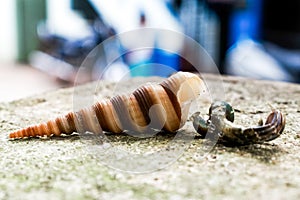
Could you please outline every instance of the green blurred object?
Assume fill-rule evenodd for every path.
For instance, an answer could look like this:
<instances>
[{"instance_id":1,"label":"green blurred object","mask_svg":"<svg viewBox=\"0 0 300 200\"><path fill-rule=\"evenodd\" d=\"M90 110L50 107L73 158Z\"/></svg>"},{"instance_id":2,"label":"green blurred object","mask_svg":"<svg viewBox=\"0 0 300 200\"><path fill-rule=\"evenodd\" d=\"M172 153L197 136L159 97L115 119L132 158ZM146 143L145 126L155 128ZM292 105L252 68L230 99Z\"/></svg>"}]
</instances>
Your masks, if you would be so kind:
<instances>
[{"instance_id":1,"label":"green blurred object","mask_svg":"<svg viewBox=\"0 0 300 200\"><path fill-rule=\"evenodd\" d=\"M46 0L16 0L17 18L17 23L18 45L18 51L17 60L20 62L28 62L28 57L31 51L37 49L38 45L37 26L39 22L46 19Z\"/></svg>"}]
</instances>

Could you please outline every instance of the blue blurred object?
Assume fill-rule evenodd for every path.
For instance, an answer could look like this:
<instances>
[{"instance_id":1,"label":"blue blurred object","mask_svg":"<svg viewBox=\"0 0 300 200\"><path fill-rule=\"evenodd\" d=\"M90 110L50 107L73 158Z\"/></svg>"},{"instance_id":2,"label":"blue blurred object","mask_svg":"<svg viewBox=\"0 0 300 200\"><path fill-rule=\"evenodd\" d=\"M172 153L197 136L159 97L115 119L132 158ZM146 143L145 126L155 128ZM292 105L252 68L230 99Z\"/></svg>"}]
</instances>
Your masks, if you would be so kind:
<instances>
[{"instance_id":1,"label":"blue blurred object","mask_svg":"<svg viewBox=\"0 0 300 200\"><path fill-rule=\"evenodd\" d=\"M241 40L250 38L256 40L260 39L261 37L261 28L262 14L262 10L263 2L260 0L247 0L246 3L246 7L241 9L238 9L234 10L230 18L230 24L229 31L230 29L229 42L231 44L233 44Z\"/></svg>"},{"instance_id":2,"label":"blue blurred object","mask_svg":"<svg viewBox=\"0 0 300 200\"><path fill-rule=\"evenodd\" d=\"M226 58L226 73L234 75L244 76L253 78L262 79L286 81L295 82L299 81L298 76L300 69L298 67L298 73L296 68L293 64L300 63L297 58L297 51L289 51L288 49L284 49L276 45L266 41L262 42L263 37L266 27L265 19L272 19L272 15L277 15L276 12L268 12L268 16L264 15L263 10L270 8L264 7L264 1L258 0L247 0L246 9L237 10L233 12L230 22L230 44L232 44L231 48L228 50ZM279 21L278 23L283 23Z\"/></svg>"},{"instance_id":3,"label":"blue blurred object","mask_svg":"<svg viewBox=\"0 0 300 200\"><path fill-rule=\"evenodd\" d=\"M179 62L180 56L174 53L172 53L162 49L157 49L157 47L154 51L153 60L154 63L158 63L162 65L161 67L158 66L155 72L157 73L155 74L165 77L171 76L170 75L175 72L173 71L178 71L180 66L179 67ZM163 67L166 66L168 67Z\"/></svg>"},{"instance_id":4,"label":"blue blurred object","mask_svg":"<svg viewBox=\"0 0 300 200\"><path fill-rule=\"evenodd\" d=\"M133 1L115 0L105 1L107 0L89 0L96 9L97 12L102 14L104 18L114 29L117 35L120 34L120 43L125 54L123 55L125 63L129 66L132 76L168 76L175 71L179 69L179 58L177 54L180 53L182 46L181 38L177 38L178 33L183 32L183 29L171 6L170 2L167 1L155 0L150 1L146 0ZM168 68L172 68L174 70L168 70ZM176 37L174 41L172 37ZM175 34L171 32L177 32Z\"/></svg>"},{"instance_id":5,"label":"blue blurred object","mask_svg":"<svg viewBox=\"0 0 300 200\"><path fill-rule=\"evenodd\" d=\"M156 76L167 77L174 73L175 72L180 70L180 57L177 53L171 52L168 51L163 49L157 48L153 48L149 49L145 49L137 50L136 51L127 53L124 57L125 62L128 64L131 71L131 75L134 76ZM130 59L126 58L128 57L132 57ZM133 61L129 60L134 60L134 63Z\"/></svg>"}]
</instances>

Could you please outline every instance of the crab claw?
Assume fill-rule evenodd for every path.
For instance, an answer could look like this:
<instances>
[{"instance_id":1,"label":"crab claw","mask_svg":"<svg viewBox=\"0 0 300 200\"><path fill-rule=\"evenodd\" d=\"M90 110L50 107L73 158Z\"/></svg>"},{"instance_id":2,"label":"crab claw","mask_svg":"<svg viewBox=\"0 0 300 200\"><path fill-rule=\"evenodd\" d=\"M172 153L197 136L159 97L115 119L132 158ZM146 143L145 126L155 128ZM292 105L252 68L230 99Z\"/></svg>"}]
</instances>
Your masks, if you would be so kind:
<instances>
[{"instance_id":1,"label":"crab claw","mask_svg":"<svg viewBox=\"0 0 300 200\"><path fill-rule=\"evenodd\" d=\"M212 117L216 112L221 115L226 117L225 118L229 121L232 122L234 121L234 110L230 104L224 101L217 101L212 103L209 109L209 116L208 120L205 120L200 114L200 112L198 112L194 113L191 117L191 121L193 121L193 125L195 130L201 135L201 137L205 138L209 128L209 123L210 125L212 121Z\"/></svg>"},{"instance_id":2,"label":"crab claw","mask_svg":"<svg viewBox=\"0 0 300 200\"><path fill-rule=\"evenodd\" d=\"M285 125L285 118L283 114L278 110L273 109L271 113L267 117L265 124L260 125L256 126L244 127L233 123L234 115L232 107L228 103L220 102L216 102L211 105L209 116L209 120L206 121L198 114L192 117L194 126L198 133L204 137L209 133L209 127L214 127L214 132L218 133L219 142L224 144L233 146L240 145L246 145L250 144L261 143L272 140L280 136L284 129ZM225 109L219 109L221 108L226 108Z\"/></svg>"}]
</instances>

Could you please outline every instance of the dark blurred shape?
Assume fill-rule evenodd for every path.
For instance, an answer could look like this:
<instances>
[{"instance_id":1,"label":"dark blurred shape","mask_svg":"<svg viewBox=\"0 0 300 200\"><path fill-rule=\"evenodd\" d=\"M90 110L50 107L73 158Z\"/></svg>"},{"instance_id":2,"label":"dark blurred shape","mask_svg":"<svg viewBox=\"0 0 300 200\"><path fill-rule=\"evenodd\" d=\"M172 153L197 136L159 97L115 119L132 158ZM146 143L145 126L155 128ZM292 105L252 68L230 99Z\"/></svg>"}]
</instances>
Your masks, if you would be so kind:
<instances>
[{"instance_id":1,"label":"dark blurred shape","mask_svg":"<svg viewBox=\"0 0 300 200\"><path fill-rule=\"evenodd\" d=\"M55 77L59 80L69 82L74 82L75 80L77 71L84 60L94 47L110 36L114 34L110 27L104 23L100 16L96 12L89 2L89 1L78 0L73 0L72 7L78 11L84 16L88 23L91 34L85 37L73 39L68 37L51 32L51 27L49 28L46 23L40 23L36 28L39 40L39 45L38 50L32 51L29 57L30 64L34 67L39 69ZM79 81L84 82L91 80L91 72L95 63L89 63L92 65L84 78Z\"/></svg>"},{"instance_id":2,"label":"dark blurred shape","mask_svg":"<svg viewBox=\"0 0 300 200\"><path fill-rule=\"evenodd\" d=\"M229 41L230 29L229 29L231 21L230 21L232 13L235 9L240 8L244 8L246 5L246 0L206 0L207 3L211 9L215 11L219 18L220 25L219 42L219 59L217 62L217 64L219 68L220 73L224 74L225 72L225 67L224 62L226 57L226 53L228 49L232 44L229 43Z\"/></svg>"},{"instance_id":3,"label":"dark blurred shape","mask_svg":"<svg viewBox=\"0 0 300 200\"><path fill-rule=\"evenodd\" d=\"M78 11L88 20L95 20L99 18L99 16L93 7L90 3L89 1L83 0L72 0L71 3L72 3L71 5L73 9Z\"/></svg>"},{"instance_id":4,"label":"dark blurred shape","mask_svg":"<svg viewBox=\"0 0 300 200\"><path fill-rule=\"evenodd\" d=\"M274 43L288 49L300 49L300 1L298 0L289 1L273 0L264 0L263 7L263 39L270 42Z\"/></svg>"},{"instance_id":5,"label":"dark blurred shape","mask_svg":"<svg viewBox=\"0 0 300 200\"><path fill-rule=\"evenodd\" d=\"M292 77L294 78L288 81L296 82L300 83L300 17L300 1L298 0L289 1L269 0L263 0L263 9L262 32L262 38L265 42L265 47L267 52L275 58L282 66Z\"/></svg>"}]
</instances>

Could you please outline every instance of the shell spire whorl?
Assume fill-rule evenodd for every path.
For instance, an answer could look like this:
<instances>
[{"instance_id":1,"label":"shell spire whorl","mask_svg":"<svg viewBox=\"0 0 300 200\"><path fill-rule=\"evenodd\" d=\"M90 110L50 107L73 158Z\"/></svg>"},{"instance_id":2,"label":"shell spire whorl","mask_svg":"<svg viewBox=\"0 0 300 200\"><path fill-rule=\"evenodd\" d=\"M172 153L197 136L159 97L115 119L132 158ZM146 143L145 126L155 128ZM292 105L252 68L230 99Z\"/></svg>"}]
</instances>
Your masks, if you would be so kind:
<instances>
[{"instance_id":1,"label":"shell spire whorl","mask_svg":"<svg viewBox=\"0 0 300 200\"><path fill-rule=\"evenodd\" d=\"M165 130L173 132L179 129L186 121L188 113L190 100L196 99L205 86L202 81L197 75L187 72L178 72L159 84L149 83L142 86L137 89L132 93L128 95L118 95L110 99L97 102L91 107L82 109L76 112L71 112L65 115L41 124L32 126L10 133L8 138L20 138L57 135L58 136L62 134L71 134L74 132L82 133L88 131L95 133L100 133L103 131L107 131L116 133L120 133L125 130L130 130L138 132L144 132L153 129Z\"/></svg>"}]
</instances>

